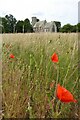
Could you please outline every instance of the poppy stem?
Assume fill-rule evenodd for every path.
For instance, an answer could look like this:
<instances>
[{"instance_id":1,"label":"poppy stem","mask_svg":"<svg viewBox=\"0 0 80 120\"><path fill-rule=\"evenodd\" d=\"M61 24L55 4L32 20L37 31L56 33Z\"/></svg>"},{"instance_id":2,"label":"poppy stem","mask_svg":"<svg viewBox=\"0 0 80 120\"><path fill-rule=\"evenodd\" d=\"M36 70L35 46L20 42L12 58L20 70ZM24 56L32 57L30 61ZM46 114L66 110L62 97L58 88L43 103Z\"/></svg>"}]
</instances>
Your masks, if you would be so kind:
<instances>
[{"instance_id":1,"label":"poppy stem","mask_svg":"<svg viewBox=\"0 0 80 120\"><path fill-rule=\"evenodd\" d=\"M70 62L67 68L67 71L63 81L63 85L62 83L63 87L66 83L67 82L66 79L68 75L70 69L71 63L72 62Z\"/></svg>"},{"instance_id":2,"label":"poppy stem","mask_svg":"<svg viewBox=\"0 0 80 120\"><path fill-rule=\"evenodd\" d=\"M56 91L57 85L59 81L59 66L57 64L57 78L55 84L55 89L54 96L56 99Z\"/></svg>"}]
</instances>

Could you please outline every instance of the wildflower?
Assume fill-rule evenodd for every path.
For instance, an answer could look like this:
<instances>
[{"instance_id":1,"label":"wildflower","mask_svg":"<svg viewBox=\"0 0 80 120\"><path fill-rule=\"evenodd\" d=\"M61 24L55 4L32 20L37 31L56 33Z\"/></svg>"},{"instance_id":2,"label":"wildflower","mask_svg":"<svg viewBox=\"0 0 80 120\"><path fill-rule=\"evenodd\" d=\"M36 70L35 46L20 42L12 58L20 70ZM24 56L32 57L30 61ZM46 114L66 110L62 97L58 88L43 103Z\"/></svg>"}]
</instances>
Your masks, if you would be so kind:
<instances>
[{"instance_id":1,"label":"wildflower","mask_svg":"<svg viewBox=\"0 0 80 120\"><path fill-rule=\"evenodd\" d=\"M10 54L10 58L14 58L15 56L12 54Z\"/></svg>"},{"instance_id":2,"label":"wildflower","mask_svg":"<svg viewBox=\"0 0 80 120\"><path fill-rule=\"evenodd\" d=\"M63 87L59 85L61 84L58 84L57 87L57 96L60 101L63 102L67 103L72 102L76 102L78 101L74 99L72 94L66 89Z\"/></svg>"},{"instance_id":3,"label":"wildflower","mask_svg":"<svg viewBox=\"0 0 80 120\"><path fill-rule=\"evenodd\" d=\"M55 52L51 57L52 61L56 63L58 62L58 56Z\"/></svg>"}]
</instances>

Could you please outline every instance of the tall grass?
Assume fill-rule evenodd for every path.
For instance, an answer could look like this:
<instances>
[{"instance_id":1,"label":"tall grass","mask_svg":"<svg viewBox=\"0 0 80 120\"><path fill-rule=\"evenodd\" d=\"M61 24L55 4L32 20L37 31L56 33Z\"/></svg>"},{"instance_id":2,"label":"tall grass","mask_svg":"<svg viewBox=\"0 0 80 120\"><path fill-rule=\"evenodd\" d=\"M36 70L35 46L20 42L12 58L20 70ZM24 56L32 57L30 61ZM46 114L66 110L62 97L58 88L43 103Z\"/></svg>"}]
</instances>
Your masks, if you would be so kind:
<instances>
[{"instance_id":1,"label":"tall grass","mask_svg":"<svg viewBox=\"0 0 80 120\"><path fill-rule=\"evenodd\" d=\"M3 71L2 75L3 81L3 105L4 115L3 113L4 118L62 118L77 117L78 115L78 110L77 112L78 105L74 103L67 103L69 104L62 103L58 100L55 94L55 88L57 83L59 83L62 85L72 93L77 101L78 99L78 49L78 45L77 34L68 34L50 33L46 34L42 33L42 34L37 33L35 34L4 34L3 37L3 55L2 61L3 59L3 65L2 69ZM59 58L59 62L58 64L52 63L51 59L51 55L55 52L58 54ZM15 58L13 59L9 58L10 53L14 54ZM54 81L54 85L53 88L50 88L50 84Z\"/></svg>"}]
</instances>

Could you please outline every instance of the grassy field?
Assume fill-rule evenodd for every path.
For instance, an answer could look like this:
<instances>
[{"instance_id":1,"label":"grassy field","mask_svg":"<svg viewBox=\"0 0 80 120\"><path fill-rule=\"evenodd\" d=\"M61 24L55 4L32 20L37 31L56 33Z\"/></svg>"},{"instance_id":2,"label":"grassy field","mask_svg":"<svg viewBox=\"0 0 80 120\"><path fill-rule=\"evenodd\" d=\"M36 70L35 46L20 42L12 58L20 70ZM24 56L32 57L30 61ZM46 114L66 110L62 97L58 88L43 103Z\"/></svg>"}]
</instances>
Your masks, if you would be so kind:
<instances>
[{"instance_id":1,"label":"grassy field","mask_svg":"<svg viewBox=\"0 0 80 120\"><path fill-rule=\"evenodd\" d=\"M74 118L78 117L78 102L76 103L63 103L59 101L55 94L56 86L57 82L58 83L63 86L67 89L73 94L74 98L78 100L78 37L76 33L71 33L73 34L67 33L62 34L58 33L35 33L37 34L31 33L33 34L4 34L2 35L3 39L3 44L2 51L3 49L2 56L2 74L3 84L2 82L3 88L3 114L4 118L70 118L74 117ZM55 51L58 55L59 59L59 63L54 63L51 61L51 57ZM8 56L12 54L16 57L13 59ZM51 89L50 84L54 83L53 87Z\"/></svg>"}]
</instances>

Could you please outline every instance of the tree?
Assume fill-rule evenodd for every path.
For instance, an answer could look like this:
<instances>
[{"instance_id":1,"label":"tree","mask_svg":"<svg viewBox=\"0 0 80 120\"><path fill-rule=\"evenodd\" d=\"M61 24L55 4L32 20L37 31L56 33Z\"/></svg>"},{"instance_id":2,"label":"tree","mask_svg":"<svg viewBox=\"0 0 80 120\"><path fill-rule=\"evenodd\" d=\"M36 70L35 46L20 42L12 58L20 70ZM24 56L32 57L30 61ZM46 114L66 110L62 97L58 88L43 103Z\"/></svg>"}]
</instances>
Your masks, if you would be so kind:
<instances>
[{"instance_id":1,"label":"tree","mask_svg":"<svg viewBox=\"0 0 80 120\"><path fill-rule=\"evenodd\" d=\"M2 25L3 25L2 29L2 33L9 33L10 32L9 27L8 20L4 17L2 17Z\"/></svg>"},{"instance_id":2,"label":"tree","mask_svg":"<svg viewBox=\"0 0 80 120\"><path fill-rule=\"evenodd\" d=\"M79 24L78 22L77 27L78 32L80 32L80 22Z\"/></svg>"},{"instance_id":3,"label":"tree","mask_svg":"<svg viewBox=\"0 0 80 120\"><path fill-rule=\"evenodd\" d=\"M39 20L40 19L37 19L37 23Z\"/></svg>"},{"instance_id":4,"label":"tree","mask_svg":"<svg viewBox=\"0 0 80 120\"><path fill-rule=\"evenodd\" d=\"M24 20L24 30L25 34L27 32L33 32L33 28L31 24L30 23L29 19L28 18Z\"/></svg>"},{"instance_id":5,"label":"tree","mask_svg":"<svg viewBox=\"0 0 80 120\"><path fill-rule=\"evenodd\" d=\"M71 32L72 29L72 25L68 24L64 25L60 30L60 32L68 32L66 33Z\"/></svg>"},{"instance_id":6,"label":"tree","mask_svg":"<svg viewBox=\"0 0 80 120\"><path fill-rule=\"evenodd\" d=\"M2 23L2 18L0 16L0 33L2 33L2 26L3 28Z\"/></svg>"},{"instance_id":7,"label":"tree","mask_svg":"<svg viewBox=\"0 0 80 120\"><path fill-rule=\"evenodd\" d=\"M21 21L19 20L16 25L16 32L19 33L23 33L24 32L23 28L24 30L23 26L24 28L24 23L21 19Z\"/></svg>"},{"instance_id":8,"label":"tree","mask_svg":"<svg viewBox=\"0 0 80 120\"><path fill-rule=\"evenodd\" d=\"M72 26L71 32L77 32L77 25L73 25L75 26Z\"/></svg>"},{"instance_id":9,"label":"tree","mask_svg":"<svg viewBox=\"0 0 80 120\"><path fill-rule=\"evenodd\" d=\"M73 25L67 24L63 26L60 30L60 32L68 32L66 33L71 32L77 32L77 25Z\"/></svg>"},{"instance_id":10,"label":"tree","mask_svg":"<svg viewBox=\"0 0 80 120\"><path fill-rule=\"evenodd\" d=\"M54 21L57 27L57 31L58 33L61 27L61 23L56 21Z\"/></svg>"},{"instance_id":11,"label":"tree","mask_svg":"<svg viewBox=\"0 0 80 120\"><path fill-rule=\"evenodd\" d=\"M5 18L7 21L8 30L10 31L7 31L11 33L15 32L15 28L17 20L16 19L13 15L9 14L10 15L6 15Z\"/></svg>"},{"instance_id":12,"label":"tree","mask_svg":"<svg viewBox=\"0 0 80 120\"><path fill-rule=\"evenodd\" d=\"M24 33L29 32L33 32L33 29L31 24L30 23L29 19L25 19L24 21L20 20L22 21L19 20L16 25L16 30L19 34L19 32Z\"/></svg>"}]
</instances>

